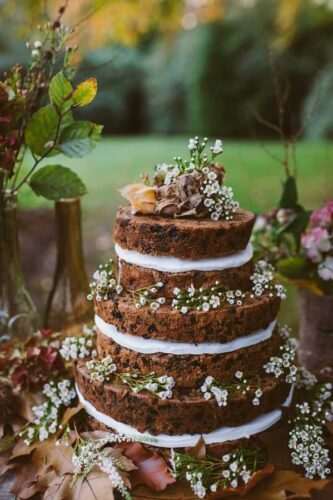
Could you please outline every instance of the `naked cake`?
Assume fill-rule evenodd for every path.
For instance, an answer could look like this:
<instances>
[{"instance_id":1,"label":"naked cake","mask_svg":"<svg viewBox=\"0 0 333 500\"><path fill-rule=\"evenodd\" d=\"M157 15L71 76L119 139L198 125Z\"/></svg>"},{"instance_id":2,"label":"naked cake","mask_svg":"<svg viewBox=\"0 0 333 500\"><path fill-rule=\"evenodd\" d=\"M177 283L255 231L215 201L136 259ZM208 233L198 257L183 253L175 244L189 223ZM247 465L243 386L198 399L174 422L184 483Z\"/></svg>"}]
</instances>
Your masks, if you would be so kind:
<instances>
[{"instance_id":1,"label":"naked cake","mask_svg":"<svg viewBox=\"0 0 333 500\"><path fill-rule=\"evenodd\" d=\"M216 141L210 151L210 157L205 152L207 141L196 138L189 142L190 161L175 157L173 164L158 164L152 181L127 186L122 192L131 204L118 209L113 232L116 257L96 271L89 298L95 302L97 338L97 357L77 364L76 381L79 396L88 413L102 425L160 448L175 448L194 447L200 437L208 445L234 442L257 435L274 425L281 418L283 406L290 403L295 372L294 360L295 348L286 328L279 327L276 320L281 300L285 295L284 287L275 282L272 267L264 261L254 262L250 239L255 217L251 212L239 208L232 191L224 182L225 170L215 160L222 151L221 141Z\"/></svg>"}]
</instances>

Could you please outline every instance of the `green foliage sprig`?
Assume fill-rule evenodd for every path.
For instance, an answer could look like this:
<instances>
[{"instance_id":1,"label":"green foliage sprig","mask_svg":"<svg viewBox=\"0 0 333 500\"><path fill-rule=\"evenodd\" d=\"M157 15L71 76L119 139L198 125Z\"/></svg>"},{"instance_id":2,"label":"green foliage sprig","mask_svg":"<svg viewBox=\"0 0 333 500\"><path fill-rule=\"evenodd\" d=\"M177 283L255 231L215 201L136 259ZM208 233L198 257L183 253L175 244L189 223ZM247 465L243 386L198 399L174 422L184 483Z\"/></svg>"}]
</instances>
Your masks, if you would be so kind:
<instances>
[{"instance_id":1,"label":"green foliage sprig","mask_svg":"<svg viewBox=\"0 0 333 500\"><path fill-rule=\"evenodd\" d=\"M55 162L41 166L42 162L51 157L62 154L70 158L80 158L89 153L95 146L101 135L102 127L92 122L74 119L73 111L77 108L89 105L95 98L97 91L97 81L93 78L89 78L76 86L72 83L77 69L71 63L71 56L75 49L69 46L69 36L73 31L61 23L66 9L62 6L55 20L44 25L40 30L40 39L26 45L31 49L31 62L28 68L17 66L11 68L0 85L0 102L6 116L1 125L1 137L6 139L0 140L0 190L15 194L25 185L29 185L36 194L51 200L81 196L86 193L86 188L78 175L65 166ZM31 154L33 161L29 170L21 175L21 167L27 152Z\"/></svg>"}]
</instances>

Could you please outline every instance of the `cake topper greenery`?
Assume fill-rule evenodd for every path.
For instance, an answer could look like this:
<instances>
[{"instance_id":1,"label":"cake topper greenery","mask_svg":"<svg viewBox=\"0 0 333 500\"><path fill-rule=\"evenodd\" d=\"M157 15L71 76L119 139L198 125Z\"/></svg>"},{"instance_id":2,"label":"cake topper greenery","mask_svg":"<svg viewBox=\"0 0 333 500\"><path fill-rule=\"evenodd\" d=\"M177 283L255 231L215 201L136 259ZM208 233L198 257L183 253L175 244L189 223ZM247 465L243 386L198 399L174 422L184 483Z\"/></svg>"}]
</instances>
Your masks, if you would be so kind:
<instances>
[{"instance_id":1,"label":"cake topper greenery","mask_svg":"<svg viewBox=\"0 0 333 500\"><path fill-rule=\"evenodd\" d=\"M153 179L145 178L145 183L128 185L121 189L121 194L130 201L133 213L146 214L154 214L169 217L187 217L210 218L214 220L232 220L240 205L234 199L234 195L232 189L224 184L225 171L223 166L215 162L217 157L223 153L223 142L218 139L212 144L207 152L208 138L200 140L198 136L190 139L188 145L190 156L189 160L178 156L174 157L171 164L163 163L155 166Z\"/></svg>"}]
</instances>

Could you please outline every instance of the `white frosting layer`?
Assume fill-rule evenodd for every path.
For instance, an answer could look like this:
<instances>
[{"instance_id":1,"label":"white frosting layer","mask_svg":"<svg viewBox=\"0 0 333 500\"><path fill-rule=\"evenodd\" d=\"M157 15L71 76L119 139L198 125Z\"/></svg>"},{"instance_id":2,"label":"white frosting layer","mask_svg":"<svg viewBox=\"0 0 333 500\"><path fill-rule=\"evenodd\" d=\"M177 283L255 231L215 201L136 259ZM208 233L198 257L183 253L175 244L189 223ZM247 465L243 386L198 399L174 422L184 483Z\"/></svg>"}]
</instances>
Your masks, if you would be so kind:
<instances>
[{"instance_id":1,"label":"white frosting layer","mask_svg":"<svg viewBox=\"0 0 333 500\"><path fill-rule=\"evenodd\" d=\"M155 436L147 432L142 433L127 424L117 421L111 417L97 410L90 402L85 399L77 386L76 387L79 399L88 414L96 420L119 433L132 438L137 441L148 442L150 445L167 448L173 448L194 447L197 443L201 436L206 444L222 443L226 441L231 441L249 437L264 431L271 427L280 420L282 413L281 409L274 410L268 413L258 417L249 423L235 427L222 427L212 432L204 434L192 434L174 435L160 434ZM283 406L289 406L292 400L293 388L292 386L289 396Z\"/></svg>"},{"instance_id":2,"label":"white frosting layer","mask_svg":"<svg viewBox=\"0 0 333 500\"><path fill-rule=\"evenodd\" d=\"M176 355L220 354L232 352L236 350L254 345L269 339L272 335L277 320L270 323L268 327L264 329L258 330L250 334L225 343L205 342L197 344L192 343L165 341L152 339L146 339L142 337L122 333L117 330L115 326L105 322L105 321L97 315L95 317L95 324L102 334L110 338L123 347L139 353L146 354L162 353Z\"/></svg>"},{"instance_id":3,"label":"white frosting layer","mask_svg":"<svg viewBox=\"0 0 333 500\"><path fill-rule=\"evenodd\" d=\"M192 271L213 271L222 270L230 268L240 267L251 260L253 256L253 248L250 242L245 249L234 254L223 257L206 259L194 260L180 259L175 257L161 256L154 256L140 253L136 251L124 249L117 244L115 246L115 250L118 257L128 263L140 266L146 268L154 269L159 271L172 273Z\"/></svg>"}]
</instances>

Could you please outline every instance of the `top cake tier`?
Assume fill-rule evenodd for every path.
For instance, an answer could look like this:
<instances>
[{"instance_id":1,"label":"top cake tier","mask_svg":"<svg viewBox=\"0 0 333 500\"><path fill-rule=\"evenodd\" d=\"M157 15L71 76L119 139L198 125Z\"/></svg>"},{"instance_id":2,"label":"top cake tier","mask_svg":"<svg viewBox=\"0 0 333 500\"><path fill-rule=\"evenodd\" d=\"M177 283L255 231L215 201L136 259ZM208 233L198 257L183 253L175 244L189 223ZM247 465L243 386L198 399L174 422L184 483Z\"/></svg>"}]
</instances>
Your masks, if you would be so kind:
<instances>
[{"instance_id":1,"label":"top cake tier","mask_svg":"<svg viewBox=\"0 0 333 500\"><path fill-rule=\"evenodd\" d=\"M153 256L165 256L193 260L215 258L231 255L246 249L250 238L255 219L254 213L239 208L231 220L192 219L172 218L167 218L154 215L134 215L129 207L125 207L118 210L114 229L114 242L123 249L137 252L141 254Z\"/></svg>"}]
</instances>

